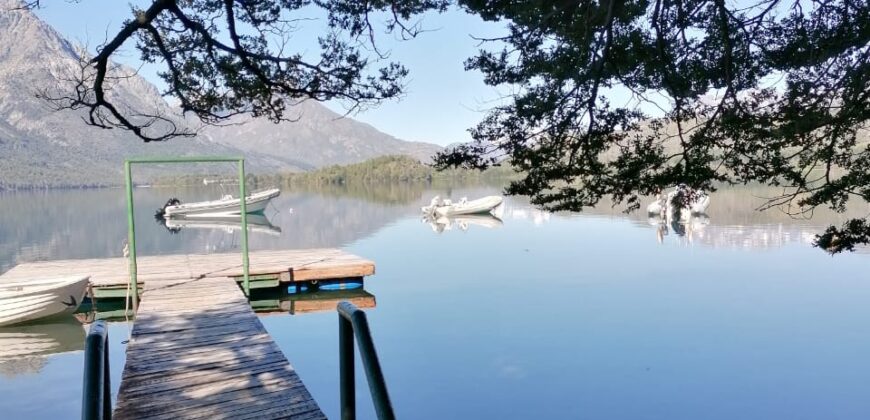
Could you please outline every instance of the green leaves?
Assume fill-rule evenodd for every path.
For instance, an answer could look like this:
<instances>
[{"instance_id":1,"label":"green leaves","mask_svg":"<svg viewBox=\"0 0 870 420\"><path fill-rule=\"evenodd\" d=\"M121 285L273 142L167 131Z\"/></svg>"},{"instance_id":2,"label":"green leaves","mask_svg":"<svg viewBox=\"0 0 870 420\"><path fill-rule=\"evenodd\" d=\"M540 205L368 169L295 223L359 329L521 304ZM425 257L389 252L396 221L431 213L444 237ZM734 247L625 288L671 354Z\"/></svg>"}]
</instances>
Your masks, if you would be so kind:
<instances>
[{"instance_id":1,"label":"green leaves","mask_svg":"<svg viewBox=\"0 0 870 420\"><path fill-rule=\"evenodd\" d=\"M487 167L498 155L525 173L525 178L513 183L507 192L530 195L535 203L554 210L579 210L607 196L636 209L638 194L648 194L683 182L693 189L712 189L716 183L762 183L787 187L789 192L769 205L797 204L803 212L821 204L842 212L850 198L868 199L867 122L870 112L870 6L867 2L848 0L779 1L767 0L738 5L722 0L581 0L564 2L464 0L461 5L487 19L509 22L509 34L494 41L466 64L468 68L482 72L489 85L513 85L512 103L495 109L471 131L475 143L444 153L436 159L439 166ZM856 224L835 232L840 244L859 243L868 232Z\"/></svg>"}]
</instances>

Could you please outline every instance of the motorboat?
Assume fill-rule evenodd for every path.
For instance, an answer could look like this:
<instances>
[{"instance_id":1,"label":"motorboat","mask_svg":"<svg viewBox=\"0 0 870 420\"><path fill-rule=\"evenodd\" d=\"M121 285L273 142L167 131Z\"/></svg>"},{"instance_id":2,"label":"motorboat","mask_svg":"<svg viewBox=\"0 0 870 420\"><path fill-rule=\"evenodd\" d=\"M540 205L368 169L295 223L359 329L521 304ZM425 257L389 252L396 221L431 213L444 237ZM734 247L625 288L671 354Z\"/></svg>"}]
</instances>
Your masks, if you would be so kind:
<instances>
[{"instance_id":1,"label":"motorboat","mask_svg":"<svg viewBox=\"0 0 870 420\"><path fill-rule=\"evenodd\" d=\"M463 197L459 202L455 203L448 199L442 200L436 196L430 203L430 205L422 208L423 213L437 217L444 217L475 214L484 214L492 212L494 209L503 203L503 198L500 196L489 196L470 201Z\"/></svg>"},{"instance_id":2,"label":"motorboat","mask_svg":"<svg viewBox=\"0 0 870 420\"><path fill-rule=\"evenodd\" d=\"M711 200L710 196L703 190L694 191L683 185L680 185L666 195L657 195L656 199L647 206L647 211L648 215L653 216L658 215L665 216L669 219L674 218L677 213L680 213L680 218L686 219L691 215L705 214ZM675 202L678 194L691 194L691 200L684 208L680 208Z\"/></svg>"},{"instance_id":3,"label":"motorboat","mask_svg":"<svg viewBox=\"0 0 870 420\"><path fill-rule=\"evenodd\" d=\"M226 195L218 200L207 201L188 203L181 203L177 200L171 200L162 208L164 218L181 217L186 217L190 218L235 215L241 214L241 200L230 195ZM279 189L270 189L253 193L247 196L245 203L246 207L246 212L255 214L262 213L272 198L276 197L281 194Z\"/></svg>"},{"instance_id":4,"label":"motorboat","mask_svg":"<svg viewBox=\"0 0 870 420\"><path fill-rule=\"evenodd\" d=\"M0 284L0 327L48 317L60 314L74 312L87 294L89 283L89 276L71 276L60 278L38 279Z\"/></svg>"},{"instance_id":5,"label":"motorboat","mask_svg":"<svg viewBox=\"0 0 870 420\"><path fill-rule=\"evenodd\" d=\"M229 233L233 233L241 230L241 214L235 215L203 216L190 218L184 217L167 218L163 220L166 228L173 232L177 232L184 228L201 229L221 229ZM263 233L271 235L281 235L281 227L272 225L265 215L261 214L250 214L246 217L249 232Z\"/></svg>"}]
</instances>

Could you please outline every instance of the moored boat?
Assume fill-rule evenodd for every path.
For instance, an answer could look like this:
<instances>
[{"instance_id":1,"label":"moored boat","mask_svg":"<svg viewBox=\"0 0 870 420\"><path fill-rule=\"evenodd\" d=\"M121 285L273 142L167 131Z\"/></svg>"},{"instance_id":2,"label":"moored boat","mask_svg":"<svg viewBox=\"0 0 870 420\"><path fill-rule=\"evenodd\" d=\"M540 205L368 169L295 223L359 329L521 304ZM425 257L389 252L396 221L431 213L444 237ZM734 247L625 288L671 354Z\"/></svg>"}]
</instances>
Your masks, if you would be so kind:
<instances>
[{"instance_id":1,"label":"moored boat","mask_svg":"<svg viewBox=\"0 0 870 420\"><path fill-rule=\"evenodd\" d=\"M672 219L675 214L680 213L680 218L686 219L691 215L705 214L711 200L710 196L704 190L693 190L683 185L679 185L665 196L657 195L656 199L647 206L647 211L648 215L652 216L661 215ZM681 206L677 203L677 196L681 194L686 194L690 196L688 202Z\"/></svg>"},{"instance_id":2,"label":"moored boat","mask_svg":"<svg viewBox=\"0 0 870 420\"><path fill-rule=\"evenodd\" d=\"M218 215L237 215L241 214L241 200L228 195L218 200L206 201L190 203L183 203L168 205L163 208L163 213L164 217L212 217ZM246 212L250 214L262 213L272 198L276 197L281 194L279 189L271 189L249 194L245 202L246 208Z\"/></svg>"},{"instance_id":3,"label":"moored boat","mask_svg":"<svg viewBox=\"0 0 870 420\"><path fill-rule=\"evenodd\" d=\"M0 326L5 326L65 313L72 313L78 308L87 293L89 282L89 276L72 276L63 278L42 279L0 284Z\"/></svg>"},{"instance_id":4,"label":"moored boat","mask_svg":"<svg viewBox=\"0 0 870 420\"><path fill-rule=\"evenodd\" d=\"M476 214L484 214L492 212L495 208L502 204L503 200L502 196L489 196L470 201L463 197L458 203L453 203L449 200L440 201L438 197L434 197L430 205L422 208L424 213L441 217Z\"/></svg>"}]
</instances>

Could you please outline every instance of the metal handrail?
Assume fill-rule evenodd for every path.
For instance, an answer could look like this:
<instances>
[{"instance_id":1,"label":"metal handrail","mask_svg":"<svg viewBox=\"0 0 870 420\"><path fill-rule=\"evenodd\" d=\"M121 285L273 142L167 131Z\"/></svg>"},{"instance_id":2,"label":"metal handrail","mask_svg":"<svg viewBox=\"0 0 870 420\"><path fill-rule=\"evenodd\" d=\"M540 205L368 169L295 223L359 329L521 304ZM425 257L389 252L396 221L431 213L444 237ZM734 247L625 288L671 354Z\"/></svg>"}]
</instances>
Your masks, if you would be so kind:
<instances>
[{"instance_id":1,"label":"metal handrail","mask_svg":"<svg viewBox=\"0 0 870 420\"><path fill-rule=\"evenodd\" d=\"M336 306L339 314L339 343L340 367L341 419L346 420L354 420L356 416L355 390L354 345L355 334L361 357L378 419L385 420L391 420L395 418L378 358L374 347L365 313L349 302L343 301Z\"/></svg>"},{"instance_id":2,"label":"metal handrail","mask_svg":"<svg viewBox=\"0 0 870 420\"><path fill-rule=\"evenodd\" d=\"M110 378L108 331L105 321L97 321L91 325L85 341L82 410L82 420L110 420L112 415L112 408Z\"/></svg>"}]
</instances>

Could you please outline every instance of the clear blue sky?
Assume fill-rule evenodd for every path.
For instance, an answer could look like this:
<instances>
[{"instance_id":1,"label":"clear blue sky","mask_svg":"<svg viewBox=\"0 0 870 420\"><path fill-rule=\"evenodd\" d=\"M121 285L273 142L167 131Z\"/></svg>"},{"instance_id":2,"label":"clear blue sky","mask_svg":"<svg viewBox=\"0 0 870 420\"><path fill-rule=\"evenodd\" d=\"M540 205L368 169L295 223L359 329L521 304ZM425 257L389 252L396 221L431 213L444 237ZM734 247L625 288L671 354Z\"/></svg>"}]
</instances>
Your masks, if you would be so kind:
<instances>
[{"instance_id":1,"label":"clear blue sky","mask_svg":"<svg viewBox=\"0 0 870 420\"><path fill-rule=\"evenodd\" d=\"M466 130L482 119L485 109L492 107L499 94L494 88L484 85L481 73L464 71L463 62L477 51L478 43L469 36L492 36L503 32L502 27L484 22L476 17L454 10L441 15L431 14L423 17L423 26L432 30L411 41L398 41L392 36L383 36L379 45L392 53L390 59L404 64L411 71L404 98L357 114L353 118L366 122L387 133L406 140L426 141L444 145L459 141L468 141L470 137ZM92 49L117 31L123 21L131 15L129 2L117 0L81 0L77 3L60 0L48 0L42 10L37 11L38 15L71 40L87 45ZM139 67L138 55L131 41L115 60L133 67ZM314 22L309 34L299 33L304 50L316 49L311 36L320 23ZM144 68L140 74L161 86L155 75L155 68ZM331 109L344 113L339 104L327 104ZM134 4L147 4L149 1L135 1Z\"/></svg>"}]
</instances>

